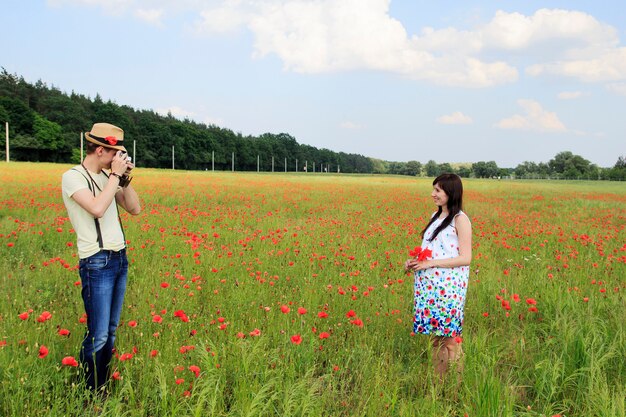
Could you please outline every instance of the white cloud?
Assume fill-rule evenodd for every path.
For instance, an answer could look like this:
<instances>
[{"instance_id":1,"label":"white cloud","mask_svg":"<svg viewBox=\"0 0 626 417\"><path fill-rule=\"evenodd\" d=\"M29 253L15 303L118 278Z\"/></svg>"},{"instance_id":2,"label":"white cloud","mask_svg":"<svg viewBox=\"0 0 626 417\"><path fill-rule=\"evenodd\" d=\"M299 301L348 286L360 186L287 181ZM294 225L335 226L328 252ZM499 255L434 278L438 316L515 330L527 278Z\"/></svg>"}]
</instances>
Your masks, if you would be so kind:
<instances>
[{"instance_id":1,"label":"white cloud","mask_svg":"<svg viewBox=\"0 0 626 417\"><path fill-rule=\"evenodd\" d=\"M573 77L586 82L598 82L626 80L626 47L609 50L588 59L576 60L564 60L543 64L538 64L531 66L526 70L528 74L537 76L543 74L559 75L564 76Z\"/></svg>"},{"instance_id":2,"label":"white cloud","mask_svg":"<svg viewBox=\"0 0 626 417\"><path fill-rule=\"evenodd\" d=\"M342 129L346 129L355 130L362 129L363 127L362 125L355 123L351 121L345 121L339 124Z\"/></svg>"},{"instance_id":3,"label":"white cloud","mask_svg":"<svg viewBox=\"0 0 626 417\"><path fill-rule=\"evenodd\" d=\"M193 118L196 114L195 112L186 110L176 106L172 106L167 108L159 108L154 111L159 114L165 116L171 115L176 118L182 119L189 118L189 119Z\"/></svg>"},{"instance_id":4,"label":"white cloud","mask_svg":"<svg viewBox=\"0 0 626 417\"><path fill-rule=\"evenodd\" d=\"M509 129L526 130L544 132L564 132L568 131L564 124L560 121L555 113L544 110L540 104L534 100L522 99L517 101L526 114L521 115L517 114L500 121L494 126L503 129Z\"/></svg>"},{"instance_id":5,"label":"white cloud","mask_svg":"<svg viewBox=\"0 0 626 417\"><path fill-rule=\"evenodd\" d=\"M565 91L567 92L562 92L558 94L558 98L562 100L571 100L579 98L583 96L583 93L579 91L573 91L569 92Z\"/></svg>"},{"instance_id":6,"label":"white cloud","mask_svg":"<svg viewBox=\"0 0 626 417\"><path fill-rule=\"evenodd\" d=\"M424 27L416 34L410 34L399 20L389 14L390 0L181 0L174 2L163 0L47 0L49 5L69 5L98 6L113 13L130 12L143 21L159 25L165 16L173 12L192 17L194 33L213 36L246 30L251 33L254 45L253 57L258 58L275 55L282 61L284 70L310 74L362 70L382 71L442 85L465 87L486 87L518 81L519 72L515 65L526 65L526 73L533 76L547 75L566 76L589 82L626 81L626 47L620 47L619 32L613 27L584 12L559 9L540 9L528 15L516 12L497 11L490 20L468 29L451 27L438 28Z\"/></svg>"},{"instance_id":7,"label":"white cloud","mask_svg":"<svg viewBox=\"0 0 626 417\"><path fill-rule=\"evenodd\" d=\"M431 34L434 38L410 38L402 24L389 15L389 0L344 0L340 2L333 0L268 0L264 1L228 1L221 7L205 11L195 27L196 31L208 33L232 31L239 25L245 26L254 36L254 57L260 58L273 54L281 58L285 70L309 74L357 70L376 70L394 73L415 79L431 81L438 84L468 87L483 87L515 81L518 76L517 70L503 61L486 62L467 53L444 54L429 50L439 36L442 44L446 43L445 34L425 31L425 37Z\"/></svg>"},{"instance_id":8,"label":"white cloud","mask_svg":"<svg viewBox=\"0 0 626 417\"><path fill-rule=\"evenodd\" d=\"M208 33L206 34L217 33L226 33L235 31L246 24L249 20L250 16L247 10L241 6L241 1L237 0L227 0L216 7L200 11L200 19L195 23L194 28L195 32L199 34Z\"/></svg>"},{"instance_id":9,"label":"white cloud","mask_svg":"<svg viewBox=\"0 0 626 417\"><path fill-rule=\"evenodd\" d=\"M479 31L487 47L515 50L525 49L548 42L557 42L560 49L570 46L579 48L586 45L616 46L618 42L617 31L610 26L599 22L592 16L582 12L557 9L540 9L531 16L525 16L519 13L509 13L502 11L498 11L493 19Z\"/></svg>"},{"instance_id":10,"label":"white cloud","mask_svg":"<svg viewBox=\"0 0 626 417\"><path fill-rule=\"evenodd\" d=\"M444 115L436 119L438 123L451 125L464 124L469 124L473 123L472 118L458 111L448 115Z\"/></svg>"},{"instance_id":11,"label":"white cloud","mask_svg":"<svg viewBox=\"0 0 626 417\"><path fill-rule=\"evenodd\" d=\"M606 87L608 90L619 95L621 95L626 96L626 82L624 83L616 83L608 84Z\"/></svg>"},{"instance_id":12,"label":"white cloud","mask_svg":"<svg viewBox=\"0 0 626 417\"><path fill-rule=\"evenodd\" d=\"M158 27L163 27L162 20L164 13L163 9L137 9L134 14L138 18L143 21Z\"/></svg>"}]
</instances>

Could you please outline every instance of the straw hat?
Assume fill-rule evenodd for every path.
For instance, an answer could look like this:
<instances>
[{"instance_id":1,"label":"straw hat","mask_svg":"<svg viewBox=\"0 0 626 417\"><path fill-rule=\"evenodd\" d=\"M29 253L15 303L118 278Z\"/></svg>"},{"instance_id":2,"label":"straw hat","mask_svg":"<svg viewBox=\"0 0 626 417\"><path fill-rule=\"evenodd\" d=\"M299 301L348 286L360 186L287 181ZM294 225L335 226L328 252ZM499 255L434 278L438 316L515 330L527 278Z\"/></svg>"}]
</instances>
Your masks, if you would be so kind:
<instances>
[{"instance_id":1,"label":"straw hat","mask_svg":"<svg viewBox=\"0 0 626 417\"><path fill-rule=\"evenodd\" d=\"M126 152L126 148L122 144L124 137L124 131L118 127L108 123L95 123L90 132L85 132L85 138L90 142L107 148L119 150Z\"/></svg>"}]
</instances>

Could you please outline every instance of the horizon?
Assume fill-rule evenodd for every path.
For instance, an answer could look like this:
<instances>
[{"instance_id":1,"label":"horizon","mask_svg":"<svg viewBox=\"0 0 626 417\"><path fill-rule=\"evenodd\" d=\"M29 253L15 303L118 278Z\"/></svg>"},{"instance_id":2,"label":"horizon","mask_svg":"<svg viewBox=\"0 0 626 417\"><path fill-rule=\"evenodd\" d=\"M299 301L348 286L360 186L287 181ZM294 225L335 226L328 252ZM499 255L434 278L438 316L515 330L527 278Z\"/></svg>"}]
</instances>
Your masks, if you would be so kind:
<instances>
[{"instance_id":1,"label":"horizon","mask_svg":"<svg viewBox=\"0 0 626 417\"><path fill-rule=\"evenodd\" d=\"M494 160L499 167L513 168L524 162L546 163L560 152L569 151L600 167L613 167L619 156L626 155L626 126L622 121L626 102L626 7L615 0L592 5L582 1L499 2L497 7L482 0L460 5L381 0L333 2L300 0L216 1L207 5L191 0L170 3L141 0L53 0L30 3L13 2L6 7L0 46L4 53L0 66L34 84L39 80L64 92L102 98L123 105L226 128L246 136L285 132L302 144L394 162L414 161L459 164Z\"/></svg>"}]
</instances>

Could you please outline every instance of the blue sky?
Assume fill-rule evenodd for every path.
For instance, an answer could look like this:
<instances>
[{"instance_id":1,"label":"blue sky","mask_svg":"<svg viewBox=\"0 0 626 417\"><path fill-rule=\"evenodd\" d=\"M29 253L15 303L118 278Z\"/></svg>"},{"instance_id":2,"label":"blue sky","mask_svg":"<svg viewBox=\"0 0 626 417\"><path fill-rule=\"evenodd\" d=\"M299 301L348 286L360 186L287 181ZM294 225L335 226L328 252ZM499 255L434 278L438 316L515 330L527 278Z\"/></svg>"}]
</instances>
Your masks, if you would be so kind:
<instances>
[{"instance_id":1,"label":"blue sky","mask_svg":"<svg viewBox=\"0 0 626 417\"><path fill-rule=\"evenodd\" d=\"M78 0L14 1L3 1L0 31L0 66L32 83L40 79L64 91L102 97L118 103L222 126L245 135L287 132L301 143L394 161L474 162L495 160L500 167L514 167L523 161L548 162L557 152L569 150L601 166L613 166L620 155L626 155L626 5L621 1L523 1L319 0Z\"/></svg>"}]
</instances>

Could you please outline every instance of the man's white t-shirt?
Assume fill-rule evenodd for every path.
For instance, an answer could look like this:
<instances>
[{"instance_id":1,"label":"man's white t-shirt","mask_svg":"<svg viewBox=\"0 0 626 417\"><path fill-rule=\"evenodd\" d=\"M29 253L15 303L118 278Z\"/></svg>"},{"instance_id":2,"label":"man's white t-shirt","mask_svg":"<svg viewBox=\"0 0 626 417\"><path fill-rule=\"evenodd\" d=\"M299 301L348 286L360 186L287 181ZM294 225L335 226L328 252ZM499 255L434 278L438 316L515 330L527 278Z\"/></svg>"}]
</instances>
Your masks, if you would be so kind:
<instances>
[{"instance_id":1,"label":"man's white t-shirt","mask_svg":"<svg viewBox=\"0 0 626 417\"><path fill-rule=\"evenodd\" d=\"M108 178L103 172L97 174L90 172L88 176L81 164L75 167L65 172L62 177L62 196L71 222L77 236L77 243L79 258L86 258L100 251L94 217L80 206L72 197L74 193L82 189L94 188L96 197L108 182ZM117 251L125 248L125 238L118 217L118 210L114 199L102 218L98 219L100 226L103 244L103 249ZM89 175L93 178L100 190L92 184Z\"/></svg>"}]
</instances>

